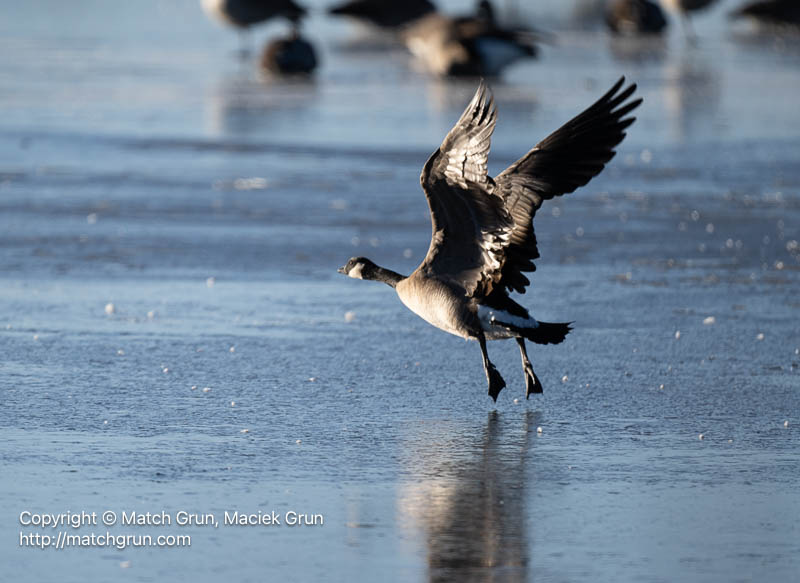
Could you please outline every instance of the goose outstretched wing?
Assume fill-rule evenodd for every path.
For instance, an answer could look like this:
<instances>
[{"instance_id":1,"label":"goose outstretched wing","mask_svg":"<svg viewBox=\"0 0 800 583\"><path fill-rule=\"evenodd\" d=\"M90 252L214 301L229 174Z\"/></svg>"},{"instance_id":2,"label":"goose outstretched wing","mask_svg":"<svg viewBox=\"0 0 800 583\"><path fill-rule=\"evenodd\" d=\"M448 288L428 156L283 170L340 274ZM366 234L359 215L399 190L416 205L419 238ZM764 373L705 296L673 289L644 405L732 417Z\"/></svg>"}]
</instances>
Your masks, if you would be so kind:
<instances>
[{"instance_id":1,"label":"goose outstretched wing","mask_svg":"<svg viewBox=\"0 0 800 583\"><path fill-rule=\"evenodd\" d=\"M424 166L420 179L430 207L432 226L432 239L427 255L418 269L427 276L449 281L464 288L468 296L487 294L493 279L498 277L503 263L503 251L514 225L510 215L506 212L502 198L492 194L493 182L487 175L487 160L497 115L491 93L486 84L482 82L460 118Z\"/></svg>"},{"instance_id":2,"label":"goose outstretched wing","mask_svg":"<svg viewBox=\"0 0 800 583\"><path fill-rule=\"evenodd\" d=\"M535 214L545 200L571 192L586 184L603 169L615 154L615 148L626 135L624 130L635 121L635 117L625 117L641 103L641 99L628 101L637 87L634 83L621 91L625 80L623 76L607 93L591 106L540 142L524 156L496 177L493 193L503 200L504 208L513 219L513 227L504 249L504 259L499 283L508 289L522 293L530 282L524 273L536 270L532 261L540 256L532 223Z\"/></svg>"},{"instance_id":3,"label":"goose outstretched wing","mask_svg":"<svg viewBox=\"0 0 800 583\"><path fill-rule=\"evenodd\" d=\"M615 154L614 148L626 135L624 131L636 118L626 116L641 103L641 99L629 101L636 88L634 84L621 91L625 81L623 77L598 101L550 135L494 179L487 175L487 161L492 133L496 122L496 111L491 93L483 82L459 120L427 162L421 174L421 183L430 207L432 223L432 239L427 255L418 269L433 277L447 280L462 286L469 297L486 297L496 288L522 292L530 282L524 273L536 270L533 262L539 255L532 220L543 201L571 192L586 184L603 169Z\"/></svg>"}]
</instances>

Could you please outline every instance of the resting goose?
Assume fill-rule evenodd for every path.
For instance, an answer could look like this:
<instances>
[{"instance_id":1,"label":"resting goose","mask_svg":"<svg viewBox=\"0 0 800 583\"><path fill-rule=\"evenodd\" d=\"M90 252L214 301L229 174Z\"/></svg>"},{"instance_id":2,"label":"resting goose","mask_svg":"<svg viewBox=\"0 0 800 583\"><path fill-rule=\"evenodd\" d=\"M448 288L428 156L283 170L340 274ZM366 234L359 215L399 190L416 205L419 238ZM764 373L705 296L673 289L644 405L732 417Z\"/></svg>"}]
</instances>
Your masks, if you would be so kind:
<instances>
[{"instance_id":1,"label":"resting goose","mask_svg":"<svg viewBox=\"0 0 800 583\"><path fill-rule=\"evenodd\" d=\"M570 323L540 323L508 295L512 291L523 293L530 282L524 273L536 270L532 261L540 256L531 220L544 201L571 192L589 182L615 154L614 148L625 136L624 131L636 118L624 117L641 103L641 99L629 101L637 86L632 85L623 90L624 77L597 102L550 135L494 179L487 175L487 159L497 115L491 92L483 81L464 113L426 163L421 174L421 184L431 211L432 238L428 252L420 266L408 277L379 266L364 257L355 257L337 271L353 278L381 281L394 288L404 305L431 324L452 334L479 342L490 395L495 400L506 383L489 359L485 341L515 337L521 354L526 386L526 397L543 390L526 353L525 339L540 344L560 344L571 329Z\"/></svg>"},{"instance_id":2,"label":"resting goose","mask_svg":"<svg viewBox=\"0 0 800 583\"><path fill-rule=\"evenodd\" d=\"M384 29L395 29L406 25L428 14L436 11L436 7L428 0L352 0L330 8L329 13L333 15L350 17Z\"/></svg>"},{"instance_id":3,"label":"resting goose","mask_svg":"<svg viewBox=\"0 0 800 583\"><path fill-rule=\"evenodd\" d=\"M605 15L606 24L613 34L624 36L630 36L658 34L664 30L667 24L665 17L659 5L647 0L613 0L607 4Z\"/></svg>"},{"instance_id":4,"label":"resting goose","mask_svg":"<svg viewBox=\"0 0 800 583\"><path fill-rule=\"evenodd\" d=\"M224 24L232 26L239 30L241 47L240 54L243 58L249 55L248 41L246 37L250 27L278 16L282 16L296 24L306 13L305 9L292 0L201 0L202 7L206 13Z\"/></svg>"},{"instance_id":5,"label":"resting goose","mask_svg":"<svg viewBox=\"0 0 800 583\"><path fill-rule=\"evenodd\" d=\"M717 0L661 0L662 4L668 9L678 13L680 15L685 32L689 39L694 39L695 35L691 23L689 16L690 12L695 12L706 8Z\"/></svg>"},{"instance_id":6,"label":"resting goose","mask_svg":"<svg viewBox=\"0 0 800 583\"><path fill-rule=\"evenodd\" d=\"M762 24L777 26L787 26L800 27L800 2L797 0L758 0L742 7L731 14L731 18L737 18L748 17L753 19Z\"/></svg>"},{"instance_id":7,"label":"resting goose","mask_svg":"<svg viewBox=\"0 0 800 583\"><path fill-rule=\"evenodd\" d=\"M313 45L300 34L299 24L294 26L289 36L275 39L269 42L263 50L261 58L261 68L277 75L309 75L317 66L317 57Z\"/></svg>"},{"instance_id":8,"label":"resting goose","mask_svg":"<svg viewBox=\"0 0 800 583\"><path fill-rule=\"evenodd\" d=\"M224 23L243 29L278 16L283 16L294 22L306 14L305 9L292 0L201 0L202 7L210 15Z\"/></svg>"},{"instance_id":9,"label":"resting goose","mask_svg":"<svg viewBox=\"0 0 800 583\"><path fill-rule=\"evenodd\" d=\"M504 69L517 61L536 57L538 53L536 44L537 36L533 31L517 28L504 28L497 23L491 3L487 0L481 0L474 15L451 18L437 12L429 14L410 25L402 33L403 40L410 51L432 72L441 76L496 77Z\"/></svg>"}]
</instances>

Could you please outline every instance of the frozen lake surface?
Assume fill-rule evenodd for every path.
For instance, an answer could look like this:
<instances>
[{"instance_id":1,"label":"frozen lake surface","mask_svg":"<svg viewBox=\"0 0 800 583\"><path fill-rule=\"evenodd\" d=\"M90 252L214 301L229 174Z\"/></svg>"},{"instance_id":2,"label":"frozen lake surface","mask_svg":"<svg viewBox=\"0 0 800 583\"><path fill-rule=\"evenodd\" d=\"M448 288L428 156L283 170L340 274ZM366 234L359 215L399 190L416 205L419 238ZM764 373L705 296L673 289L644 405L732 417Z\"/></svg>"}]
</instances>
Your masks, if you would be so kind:
<instances>
[{"instance_id":1,"label":"frozen lake surface","mask_svg":"<svg viewBox=\"0 0 800 583\"><path fill-rule=\"evenodd\" d=\"M321 1L305 29L321 53L322 68L311 81L281 81L259 77L252 63L237 63L235 34L207 21L194 0L0 2L0 27L0 399L0 558L5 578L17 581L310 581L792 581L800 571L800 120L800 39L759 37L731 29L724 14L738 2L722 2L694 20L700 43L690 47L676 25L663 43L612 43L601 29L578 29L561 2L548 2L522 16L556 34L538 61L517 65L493 86L500 113L489 170L498 172L604 92L621 74L638 83L645 102L614 160L600 177L572 195L546 203L535 220L542 257L523 302L540 320L576 322L564 345L528 349L546 393L526 401L516 345L492 342L488 352L509 383L495 405L487 395L478 347L436 330L406 310L386 286L349 280L335 270L356 254L406 274L412 271L429 247L428 207L417 183L421 167L460 114L477 83L432 81L399 49L370 49L358 28L324 18ZM189 535L190 548L36 548L20 545L20 534ZM20 513L97 512L98 525L44 529L20 524ZM101 525L105 511L169 514L171 525ZM280 526L224 525L225 512L279 514ZM177 526L180 511L217 518L218 525ZM323 525L288 526L286 512L323 516ZM286 27L275 22L256 34L256 46ZM472 3L451 0L446 7L466 12Z\"/></svg>"}]
</instances>

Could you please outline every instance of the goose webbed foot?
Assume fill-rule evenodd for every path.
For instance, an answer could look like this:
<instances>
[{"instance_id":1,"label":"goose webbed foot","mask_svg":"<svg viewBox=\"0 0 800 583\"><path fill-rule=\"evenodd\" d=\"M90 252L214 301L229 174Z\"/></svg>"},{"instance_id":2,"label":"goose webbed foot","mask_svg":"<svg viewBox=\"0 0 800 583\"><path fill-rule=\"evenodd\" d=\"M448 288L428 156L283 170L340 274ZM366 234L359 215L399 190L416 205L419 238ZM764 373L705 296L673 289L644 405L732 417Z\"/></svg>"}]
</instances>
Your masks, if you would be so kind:
<instances>
[{"instance_id":1,"label":"goose webbed foot","mask_svg":"<svg viewBox=\"0 0 800 583\"><path fill-rule=\"evenodd\" d=\"M488 393L493 399L495 403L500 392L506 385L504 380L493 364L489 363L489 367L486 370L486 374L489 387L488 389Z\"/></svg>"},{"instance_id":2,"label":"goose webbed foot","mask_svg":"<svg viewBox=\"0 0 800 583\"><path fill-rule=\"evenodd\" d=\"M485 337L482 332L478 338L482 354L483 362L489 388L488 389L488 393L495 402L500 392L506 385L505 381L495 367L489 360L486 345Z\"/></svg>"},{"instance_id":3,"label":"goose webbed foot","mask_svg":"<svg viewBox=\"0 0 800 583\"><path fill-rule=\"evenodd\" d=\"M537 376L533 370L533 369L529 362L527 366L523 365L526 384L526 400L534 393L539 394L543 393L543 388Z\"/></svg>"},{"instance_id":4,"label":"goose webbed foot","mask_svg":"<svg viewBox=\"0 0 800 583\"><path fill-rule=\"evenodd\" d=\"M525 377L526 387L526 400L534 393L539 394L543 393L543 388L538 378L535 373L527 355L524 338L518 338L516 339L520 349L522 360L522 364Z\"/></svg>"}]
</instances>

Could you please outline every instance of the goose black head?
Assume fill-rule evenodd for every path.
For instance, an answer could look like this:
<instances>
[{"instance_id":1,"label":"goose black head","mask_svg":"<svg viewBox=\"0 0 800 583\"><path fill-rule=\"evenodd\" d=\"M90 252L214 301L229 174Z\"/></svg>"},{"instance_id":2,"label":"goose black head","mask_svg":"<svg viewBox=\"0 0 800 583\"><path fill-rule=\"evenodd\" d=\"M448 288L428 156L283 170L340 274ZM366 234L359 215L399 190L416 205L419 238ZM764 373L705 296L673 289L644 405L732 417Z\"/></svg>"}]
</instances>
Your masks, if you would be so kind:
<instances>
[{"instance_id":1,"label":"goose black head","mask_svg":"<svg viewBox=\"0 0 800 583\"><path fill-rule=\"evenodd\" d=\"M377 271L377 265L367 258L361 257L353 257L348 261L346 265L338 269L338 272L346 275L352 278L361 279L374 279Z\"/></svg>"}]
</instances>

